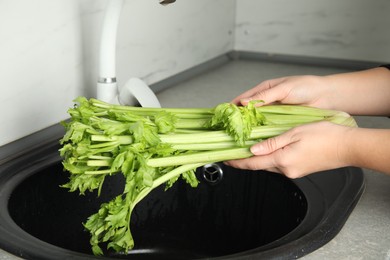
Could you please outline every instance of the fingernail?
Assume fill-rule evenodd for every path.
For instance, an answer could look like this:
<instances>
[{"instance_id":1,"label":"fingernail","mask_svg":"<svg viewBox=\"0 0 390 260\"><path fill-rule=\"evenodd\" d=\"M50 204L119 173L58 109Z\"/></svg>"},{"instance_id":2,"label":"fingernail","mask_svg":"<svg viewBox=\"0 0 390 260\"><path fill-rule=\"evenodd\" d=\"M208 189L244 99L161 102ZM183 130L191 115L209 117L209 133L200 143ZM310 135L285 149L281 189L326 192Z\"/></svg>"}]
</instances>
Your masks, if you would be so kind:
<instances>
[{"instance_id":1,"label":"fingernail","mask_svg":"<svg viewBox=\"0 0 390 260\"><path fill-rule=\"evenodd\" d=\"M262 145L255 145L251 147L250 150L252 154L256 155L260 155L262 152L264 150Z\"/></svg>"},{"instance_id":2,"label":"fingernail","mask_svg":"<svg viewBox=\"0 0 390 260\"><path fill-rule=\"evenodd\" d=\"M241 104L247 103L251 101L251 99L249 98L242 98L244 99L240 99Z\"/></svg>"}]
</instances>

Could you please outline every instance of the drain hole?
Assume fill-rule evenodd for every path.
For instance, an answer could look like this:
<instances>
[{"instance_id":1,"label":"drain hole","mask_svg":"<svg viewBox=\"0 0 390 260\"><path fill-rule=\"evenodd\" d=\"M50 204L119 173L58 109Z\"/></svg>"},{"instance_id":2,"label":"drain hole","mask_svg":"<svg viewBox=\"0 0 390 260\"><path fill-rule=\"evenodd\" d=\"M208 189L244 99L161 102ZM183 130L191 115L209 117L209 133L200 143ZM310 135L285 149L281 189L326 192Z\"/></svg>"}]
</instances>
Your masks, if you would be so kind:
<instances>
[{"instance_id":1,"label":"drain hole","mask_svg":"<svg viewBox=\"0 0 390 260\"><path fill-rule=\"evenodd\" d=\"M211 164L208 164L204 166L203 167L203 177L207 182L212 184L216 184L222 180L223 176L223 171L219 165L215 163Z\"/></svg>"}]
</instances>

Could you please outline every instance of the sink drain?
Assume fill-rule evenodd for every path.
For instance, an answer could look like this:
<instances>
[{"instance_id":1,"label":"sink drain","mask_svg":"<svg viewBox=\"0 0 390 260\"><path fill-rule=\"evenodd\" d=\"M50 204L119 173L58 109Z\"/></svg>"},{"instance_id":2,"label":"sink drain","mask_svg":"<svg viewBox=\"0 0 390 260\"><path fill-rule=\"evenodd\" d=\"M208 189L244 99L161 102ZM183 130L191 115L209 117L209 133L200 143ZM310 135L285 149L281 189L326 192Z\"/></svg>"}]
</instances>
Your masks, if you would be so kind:
<instances>
[{"instance_id":1,"label":"sink drain","mask_svg":"<svg viewBox=\"0 0 390 260\"><path fill-rule=\"evenodd\" d=\"M221 167L217 164L215 163L210 164L204 165L202 170L203 172L203 177L205 181L211 184L216 184L222 180L223 176L223 171Z\"/></svg>"}]
</instances>

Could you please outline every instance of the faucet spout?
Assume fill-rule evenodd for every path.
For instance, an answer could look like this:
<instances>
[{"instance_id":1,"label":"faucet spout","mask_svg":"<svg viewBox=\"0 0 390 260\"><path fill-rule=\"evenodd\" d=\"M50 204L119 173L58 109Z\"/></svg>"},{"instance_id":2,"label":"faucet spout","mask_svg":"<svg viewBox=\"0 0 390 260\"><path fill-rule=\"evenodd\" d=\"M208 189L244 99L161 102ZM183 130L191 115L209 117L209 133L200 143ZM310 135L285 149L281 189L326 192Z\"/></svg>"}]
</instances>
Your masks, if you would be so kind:
<instances>
[{"instance_id":1,"label":"faucet spout","mask_svg":"<svg viewBox=\"0 0 390 260\"><path fill-rule=\"evenodd\" d=\"M100 51L99 56L100 60L99 69L99 75L97 89L97 98L102 100L106 102L112 102L115 100L117 93L116 70L116 48L117 30L120 16L123 5L123 0L117 0L113 1L109 1L105 15L104 20L102 31L100 46Z\"/></svg>"},{"instance_id":2,"label":"faucet spout","mask_svg":"<svg viewBox=\"0 0 390 260\"><path fill-rule=\"evenodd\" d=\"M100 49L100 54L99 75L97 85L97 98L105 102L116 104L129 105L134 105L138 102L141 106L156 107L162 107L154 93L145 82L137 78L130 78L123 87L118 88L116 77L116 43L119 20L124 0L110 0L107 7L103 24ZM167 4L175 0L167 0Z\"/></svg>"}]
</instances>

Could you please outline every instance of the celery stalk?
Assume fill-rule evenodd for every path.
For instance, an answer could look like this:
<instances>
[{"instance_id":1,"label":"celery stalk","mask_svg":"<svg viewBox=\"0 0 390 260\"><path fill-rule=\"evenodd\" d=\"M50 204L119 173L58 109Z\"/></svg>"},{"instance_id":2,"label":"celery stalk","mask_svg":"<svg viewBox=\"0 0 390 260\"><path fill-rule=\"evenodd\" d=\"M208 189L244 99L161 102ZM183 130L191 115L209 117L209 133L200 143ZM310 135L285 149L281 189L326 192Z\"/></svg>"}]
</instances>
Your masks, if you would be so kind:
<instances>
[{"instance_id":1,"label":"celery stalk","mask_svg":"<svg viewBox=\"0 0 390 260\"><path fill-rule=\"evenodd\" d=\"M152 158L147 161L147 165L153 167L165 167L170 166L183 165L192 163L209 162L215 162L246 158L253 156L248 147L244 148L238 148L219 150L200 152L192 154L185 154L181 155L171 156L160 158Z\"/></svg>"},{"instance_id":2,"label":"celery stalk","mask_svg":"<svg viewBox=\"0 0 390 260\"><path fill-rule=\"evenodd\" d=\"M64 167L70 174L69 180L63 187L83 194L87 191L98 190L99 195L106 175L122 174L126 180L123 194L102 205L100 210L88 218L84 226L91 236L91 245L93 253L97 255L104 254L100 246L106 242L109 249L125 253L133 248L134 242L130 229L130 221L133 208L151 191L164 183L169 189L180 176L194 188L199 184L194 173L195 169L207 163L252 157L249 147L261 140L279 135L299 125L321 121L327 121L351 127L357 126L353 118L342 112L301 106L275 105L256 107L254 102L245 107L239 107L233 104L224 103L212 108L142 108L109 104L96 99L87 99L79 96L75 107L68 110L72 120L64 124L66 132L60 142L62 146L60 150Z\"/></svg>"}]
</instances>

